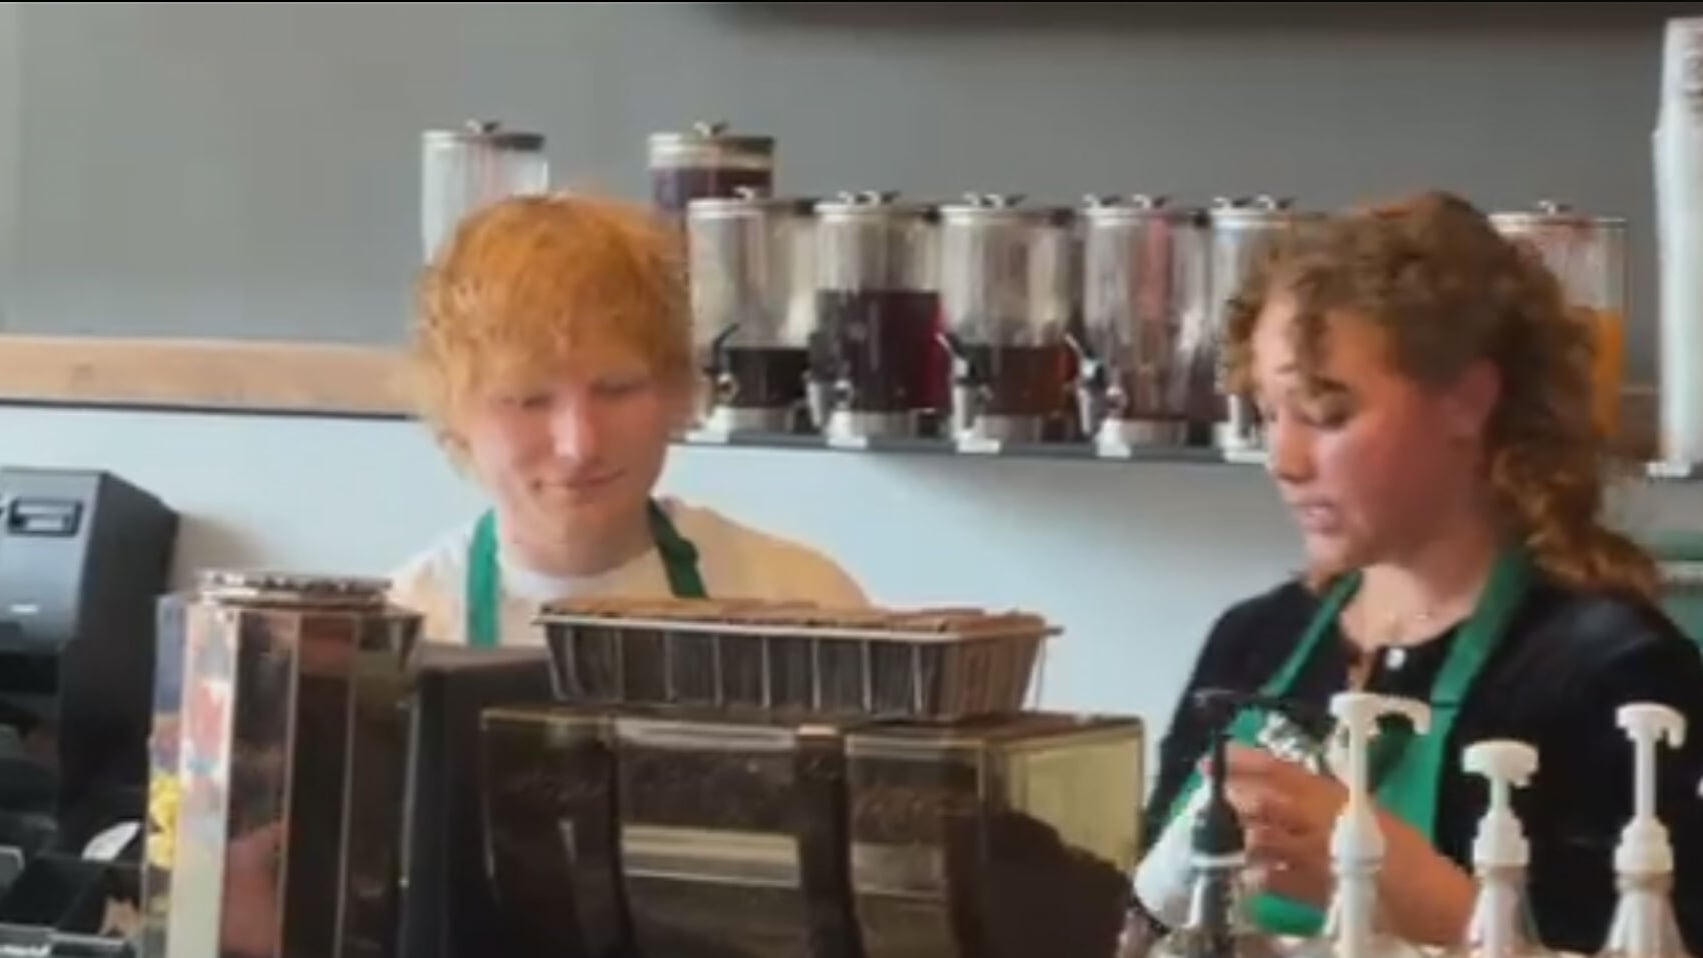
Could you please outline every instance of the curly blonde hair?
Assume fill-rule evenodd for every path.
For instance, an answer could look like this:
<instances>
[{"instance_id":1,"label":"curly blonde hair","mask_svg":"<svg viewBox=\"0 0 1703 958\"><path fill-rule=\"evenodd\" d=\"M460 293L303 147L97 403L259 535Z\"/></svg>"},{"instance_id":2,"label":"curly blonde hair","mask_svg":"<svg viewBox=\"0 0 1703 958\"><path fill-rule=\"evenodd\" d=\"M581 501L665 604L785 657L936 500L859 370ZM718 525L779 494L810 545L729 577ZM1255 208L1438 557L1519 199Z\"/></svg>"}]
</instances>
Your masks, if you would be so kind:
<instances>
[{"instance_id":1,"label":"curly blonde hair","mask_svg":"<svg viewBox=\"0 0 1703 958\"><path fill-rule=\"evenodd\" d=\"M423 419L448 444L455 410L469 391L492 380L515 381L548 377L587 342L616 343L641 355L658 378L672 385L690 384L693 368L691 323L679 234L659 215L643 205L577 193L514 196L488 205L465 218L422 273L417 287L418 311L409 352L412 386Z\"/></svg>"},{"instance_id":2,"label":"curly blonde hair","mask_svg":"<svg viewBox=\"0 0 1703 958\"><path fill-rule=\"evenodd\" d=\"M1487 427L1487 479L1503 518L1542 572L1565 586L1653 597L1659 578L1655 561L1633 541L1607 527L1601 518L1608 447L1592 408L1595 337L1589 319L1567 305L1560 283L1531 248L1506 239L1474 205L1449 193L1430 192L1398 202L1306 221L1275 237L1228 306L1226 357L1233 389L1247 388L1253 330L1268 298L1281 292L1296 303L1297 354L1303 370L1317 369L1322 359L1327 316L1340 312L1366 318L1384 330L1396 370L1420 383L1446 384L1479 359L1493 362L1501 377L1501 396ZM1315 584L1330 578L1332 570L1315 570Z\"/></svg>"}]
</instances>

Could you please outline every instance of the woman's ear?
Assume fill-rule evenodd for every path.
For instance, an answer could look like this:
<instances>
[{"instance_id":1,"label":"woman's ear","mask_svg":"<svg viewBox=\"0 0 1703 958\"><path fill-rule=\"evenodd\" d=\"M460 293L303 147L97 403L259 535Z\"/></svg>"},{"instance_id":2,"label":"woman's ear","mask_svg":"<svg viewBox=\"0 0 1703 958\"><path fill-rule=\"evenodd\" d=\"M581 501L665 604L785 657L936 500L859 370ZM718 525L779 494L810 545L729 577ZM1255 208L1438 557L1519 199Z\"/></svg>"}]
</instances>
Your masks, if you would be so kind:
<instances>
[{"instance_id":1,"label":"woman's ear","mask_svg":"<svg viewBox=\"0 0 1703 958\"><path fill-rule=\"evenodd\" d=\"M1446 427L1451 437L1465 441L1477 441L1483 437L1500 400L1502 383L1500 372L1494 364L1486 360L1480 360L1469 366L1450 388L1445 397Z\"/></svg>"}]
</instances>

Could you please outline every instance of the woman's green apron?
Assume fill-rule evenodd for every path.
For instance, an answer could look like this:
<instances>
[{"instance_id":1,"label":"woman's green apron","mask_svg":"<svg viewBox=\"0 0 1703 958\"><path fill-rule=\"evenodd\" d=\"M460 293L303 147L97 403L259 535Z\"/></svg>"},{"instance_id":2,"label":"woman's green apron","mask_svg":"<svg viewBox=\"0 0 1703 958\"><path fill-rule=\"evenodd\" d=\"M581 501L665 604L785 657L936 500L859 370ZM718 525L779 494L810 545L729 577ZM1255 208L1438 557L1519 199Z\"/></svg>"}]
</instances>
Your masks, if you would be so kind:
<instances>
[{"instance_id":1,"label":"woman's green apron","mask_svg":"<svg viewBox=\"0 0 1703 958\"><path fill-rule=\"evenodd\" d=\"M466 631L468 644L478 647L493 647L500 644L500 623L501 591L495 516L488 511L477 521L469 548L466 584ZM682 536L661 506L653 500L649 505L648 514L651 533L660 555L672 594L680 598L706 598L707 594L699 571L697 550L691 542Z\"/></svg>"},{"instance_id":2,"label":"woman's green apron","mask_svg":"<svg viewBox=\"0 0 1703 958\"><path fill-rule=\"evenodd\" d=\"M1454 642L1432 686L1428 703L1433 713L1428 733L1419 736L1406 726L1384 730L1377 739L1380 755L1372 766L1382 771L1374 785L1378 804L1434 842L1439 779L1445 765L1451 733L1461 703L1525 595L1532 576L1530 563L1522 552L1509 552L1499 557L1475 609ZM1266 696L1285 697L1327 637L1335 634L1336 619L1360 583L1358 573L1342 579L1326 596L1297 647L1260 690ZM1267 892L1253 899L1251 919L1268 933L1313 937L1322 932L1323 910ZM1252 745L1262 724L1259 711L1245 708L1231 725L1231 740ZM1188 779L1168 813L1173 817L1181 811L1202 781L1198 770Z\"/></svg>"}]
</instances>

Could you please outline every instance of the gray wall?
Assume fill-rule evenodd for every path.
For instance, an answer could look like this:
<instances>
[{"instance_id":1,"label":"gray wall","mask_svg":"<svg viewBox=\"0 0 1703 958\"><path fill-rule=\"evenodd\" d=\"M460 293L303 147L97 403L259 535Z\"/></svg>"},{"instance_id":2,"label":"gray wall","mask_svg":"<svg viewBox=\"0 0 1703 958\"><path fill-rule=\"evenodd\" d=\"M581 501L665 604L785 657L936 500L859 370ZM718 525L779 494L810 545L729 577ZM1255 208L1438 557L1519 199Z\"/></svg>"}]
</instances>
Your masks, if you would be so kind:
<instances>
[{"instance_id":1,"label":"gray wall","mask_svg":"<svg viewBox=\"0 0 1703 958\"><path fill-rule=\"evenodd\" d=\"M1651 366L1649 132L1654 116L1662 18L1699 4L1299 3L964 4L706 4L28 4L4 3L0 9L0 308L7 330L395 341L405 326L408 278L418 259L418 131L480 115L546 132L558 179L642 196L644 134L713 116L779 137L783 189L811 192L876 186L936 197L987 188L1070 202L1088 191L1156 191L1198 201L1219 193L1284 192L1309 205L1331 205L1433 185L1457 189L1492 207L1552 196L1634 219L1634 374L1646 379Z\"/></svg>"}]
</instances>

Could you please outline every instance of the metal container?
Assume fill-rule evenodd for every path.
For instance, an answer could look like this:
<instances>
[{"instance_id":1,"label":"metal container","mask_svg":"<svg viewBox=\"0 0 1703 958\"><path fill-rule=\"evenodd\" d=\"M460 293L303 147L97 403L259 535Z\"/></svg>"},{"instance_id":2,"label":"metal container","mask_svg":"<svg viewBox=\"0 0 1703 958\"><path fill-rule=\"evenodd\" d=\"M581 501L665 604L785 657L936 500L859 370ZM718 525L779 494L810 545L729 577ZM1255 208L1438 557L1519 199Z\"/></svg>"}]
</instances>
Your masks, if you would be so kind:
<instances>
[{"instance_id":1,"label":"metal container","mask_svg":"<svg viewBox=\"0 0 1703 958\"><path fill-rule=\"evenodd\" d=\"M494 953L590 958L626 953L630 938L621 884L615 798L615 761L612 717L599 712L559 704L487 708L481 715L481 779L484 815L489 823L486 850L500 942Z\"/></svg>"},{"instance_id":2,"label":"metal container","mask_svg":"<svg viewBox=\"0 0 1703 958\"><path fill-rule=\"evenodd\" d=\"M462 128L425 131L422 137L421 223L424 256L429 262L466 216L486 205L512 196L543 193L549 189L549 164L545 152L545 137L537 133L504 130L494 121L468 121Z\"/></svg>"},{"instance_id":3,"label":"metal container","mask_svg":"<svg viewBox=\"0 0 1703 958\"><path fill-rule=\"evenodd\" d=\"M1023 207L1020 195L968 194L961 203L943 206L940 211L940 300L945 328L943 342L951 355L952 433L961 447L1004 442L1040 442L1048 424L1070 408L1072 359L1066 341L1077 290L1073 285L1072 211L1064 208Z\"/></svg>"},{"instance_id":4,"label":"metal container","mask_svg":"<svg viewBox=\"0 0 1703 958\"><path fill-rule=\"evenodd\" d=\"M1539 255L1559 281L1570 304L1592 328L1597 352L1593 370L1594 395L1593 408L1599 427L1608 438L1617 435L1624 375L1628 272L1627 249L1627 219L1617 216L1595 216L1574 212L1569 205L1551 200L1540 200L1532 210L1493 213L1490 220L1503 235L1528 246Z\"/></svg>"},{"instance_id":5,"label":"metal container","mask_svg":"<svg viewBox=\"0 0 1703 958\"><path fill-rule=\"evenodd\" d=\"M1082 211L1084 256L1083 314L1086 338L1079 402L1083 429L1092 435L1102 455L1125 454L1134 447L1186 445L1192 433L1208 435L1218 420L1217 348L1211 337L1209 301L1212 245L1206 213L1199 209L1171 207L1166 198L1139 194L1127 197L1089 197Z\"/></svg>"},{"instance_id":6,"label":"metal container","mask_svg":"<svg viewBox=\"0 0 1703 958\"><path fill-rule=\"evenodd\" d=\"M710 384L705 430L720 433L792 433L805 405L810 341L816 327L814 259L814 200L765 197L749 187L740 187L733 198L695 199L688 205L688 226L690 286L696 349Z\"/></svg>"},{"instance_id":7,"label":"metal container","mask_svg":"<svg viewBox=\"0 0 1703 958\"><path fill-rule=\"evenodd\" d=\"M624 889L638 953L683 958L860 958L848 881L849 865L844 820L845 757L839 731L833 727L676 717L619 716L614 718L619 832Z\"/></svg>"},{"instance_id":8,"label":"metal container","mask_svg":"<svg viewBox=\"0 0 1703 958\"><path fill-rule=\"evenodd\" d=\"M851 843L851 883L866 958L907 958L919 955L970 958L1019 958L1037 955L1113 955L1130 895L1127 877L1140 847L1139 807L1143 793L1144 731L1140 719L1026 713L951 728L900 723L852 728L846 734L847 797Z\"/></svg>"},{"instance_id":9,"label":"metal container","mask_svg":"<svg viewBox=\"0 0 1703 958\"><path fill-rule=\"evenodd\" d=\"M635 601L597 600L546 604L540 615L554 662L558 696L575 703L685 707L814 720L862 718L924 718L952 721L1021 709L1045 640L1058 631L1038 617L1023 613L992 614L974 610L826 610L803 604L731 603L703 600Z\"/></svg>"},{"instance_id":10,"label":"metal container","mask_svg":"<svg viewBox=\"0 0 1703 958\"><path fill-rule=\"evenodd\" d=\"M810 404L813 423L833 441L855 443L875 437L911 437L921 433L924 414L937 412L945 405L946 355L939 342L940 322L936 263L937 209L931 205L899 202L894 192L843 193L817 204L816 292L819 335L812 357Z\"/></svg>"},{"instance_id":11,"label":"metal container","mask_svg":"<svg viewBox=\"0 0 1703 958\"><path fill-rule=\"evenodd\" d=\"M684 217L690 202L697 199L734 197L742 186L767 195L773 191L775 164L775 140L767 135L730 134L724 122L696 122L689 131L652 133L648 141L648 166L651 179L653 204L667 215Z\"/></svg>"},{"instance_id":12,"label":"metal container","mask_svg":"<svg viewBox=\"0 0 1703 958\"><path fill-rule=\"evenodd\" d=\"M287 955L387 956L395 952L400 831L406 748L407 666L421 627L420 615L387 604L384 581L257 572L209 572L181 609L185 666L178 753L176 836L163 843L169 850L170 893L166 919L166 954L174 958L280 958Z\"/></svg>"},{"instance_id":13,"label":"metal container","mask_svg":"<svg viewBox=\"0 0 1703 958\"><path fill-rule=\"evenodd\" d=\"M1315 218L1318 214L1296 212L1290 199L1261 195L1251 199L1216 198L1209 212L1212 252L1209 280L1208 323L1213 367L1217 372L1210 442L1229 456L1261 453L1264 445L1262 430L1251 398L1232 392L1224 381L1222 351L1229 303L1271 240L1305 218Z\"/></svg>"}]
</instances>

